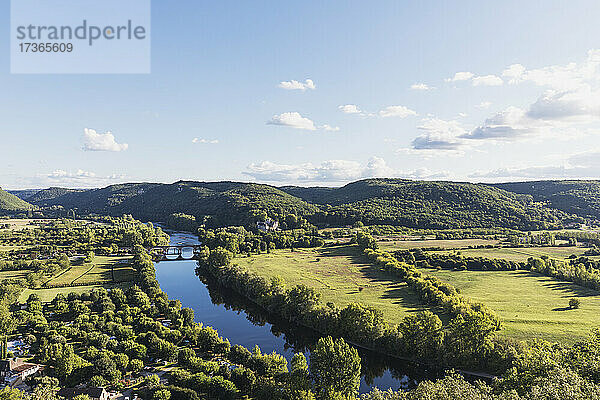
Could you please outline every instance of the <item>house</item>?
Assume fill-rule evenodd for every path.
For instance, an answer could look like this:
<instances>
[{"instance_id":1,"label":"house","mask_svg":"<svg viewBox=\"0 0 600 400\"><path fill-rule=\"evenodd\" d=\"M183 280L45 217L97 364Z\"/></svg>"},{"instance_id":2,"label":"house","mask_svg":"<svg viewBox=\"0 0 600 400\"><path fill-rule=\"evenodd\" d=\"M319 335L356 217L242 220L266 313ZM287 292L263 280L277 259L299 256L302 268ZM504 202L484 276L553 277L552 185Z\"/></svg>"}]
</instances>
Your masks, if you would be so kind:
<instances>
[{"instance_id":1,"label":"house","mask_svg":"<svg viewBox=\"0 0 600 400\"><path fill-rule=\"evenodd\" d=\"M272 219L267 218L264 222L262 221L257 222L257 229L263 232L272 231L270 230L274 231L277 230L279 225L278 221L270 220Z\"/></svg>"},{"instance_id":2,"label":"house","mask_svg":"<svg viewBox=\"0 0 600 400\"><path fill-rule=\"evenodd\" d=\"M42 366L38 364L28 363L17 357L5 360L0 360L0 378L7 384L14 386L23 382L26 378L35 374L40 370Z\"/></svg>"},{"instance_id":3,"label":"house","mask_svg":"<svg viewBox=\"0 0 600 400\"><path fill-rule=\"evenodd\" d=\"M98 387L89 387L87 388L62 388L57 392L58 396L64 397L65 399L69 399L79 395L86 395L92 400L109 400L109 394L104 388Z\"/></svg>"}]
</instances>

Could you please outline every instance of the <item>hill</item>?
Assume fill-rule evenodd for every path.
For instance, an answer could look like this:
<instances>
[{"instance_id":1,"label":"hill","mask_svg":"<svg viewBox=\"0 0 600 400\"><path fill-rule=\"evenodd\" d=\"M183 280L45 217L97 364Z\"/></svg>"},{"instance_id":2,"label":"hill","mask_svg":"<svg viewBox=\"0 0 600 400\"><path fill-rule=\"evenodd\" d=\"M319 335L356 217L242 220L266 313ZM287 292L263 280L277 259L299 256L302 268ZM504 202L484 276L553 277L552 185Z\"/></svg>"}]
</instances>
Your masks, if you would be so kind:
<instances>
[{"instance_id":1,"label":"hill","mask_svg":"<svg viewBox=\"0 0 600 400\"><path fill-rule=\"evenodd\" d=\"M273 218L290 213L305 215L312 214L318 211L317 207L269 185L228 182L199 182L181 181L172 184L140 183L113 185L105 188L82 191L67 191L61 194L57 189L52 190L57 194L54 198L47 193L38 193L32 201L36 205L44 206L61 205L68 209L77 209L79 213L95 213L113 215L131 214L135 217L143 220L164 221L173 213L185 213L201 219L205 217L210 226L237 225L248 225L254 222L257 214L263 211Z\"/></svg>"},{"instance_id":2,"label":"hill","mask_svg":"<svg viewBox=\"0 0 600 400\"><path fill-rule=\"evenodd\" d=\"M501 189L484 185L467 183L424 181L415 181L399 179L367 179L351 183L336 189L283 187L283 190L319 204L329 206L311 219L316 223L338 225L350 224L356 221L360 221L366 224L381 224L400 225L417 228L433 228L502 227L528 230L548 228L558 226L569 216L563 212L547 207L543 204L534 201L532 196L511 193Z\"/></svg>"},{"instance_id":3,"label":"hill","mask_svg":"<svg viewBox=\"0 0 600 400\"><path fill-rule=\"evenodd\" d=\"M26 199L39 207L60 205L65 208L78 210L78 214L94 213L112 215L132 214L136 218L151 221L166 221L171 214L181 213L195 216L200 221L205 220L209 226L252 225L260 215L279 218L291 213L304 217L313 223L322 226L349 225L359 221L365 224L386 224L429 229L487 227L501 227L528 230L561 227L563 222L573 220L572 216L535 199L533 195L513 193L490 185L453 182L417 181L398 179L365 179L338 188L285 186L280 188L261 184L233 182L206 182L182 181L171 184L147 183L133 183L114 185L99 189L83 190L52 188L40 191Z\"/></svg>"},{"instance_id":4,"label":"hill","mask_svg":"<svg viewBox=\"0 0 600 400\"><path fill-rule=\"evenodd\" d=\"M5 191L0 188L0 214L7 214L15 212L27 211L33 208L33 206L21 199L16 196Z\"/></svg>"},{"instance_id":5,"label":"hill","mask_svg":"<svg viewBox=\"0 0 600 400\"><path fill-rule=\"evenodd\" d=\"M491 186L503 189L511 192L530 195L537 201L544 201L549 203L552 207L569 213L578 215L589 218L600 219L600 181L543 181L521 182L494 184Z\"/></svg>"}]
</instances>

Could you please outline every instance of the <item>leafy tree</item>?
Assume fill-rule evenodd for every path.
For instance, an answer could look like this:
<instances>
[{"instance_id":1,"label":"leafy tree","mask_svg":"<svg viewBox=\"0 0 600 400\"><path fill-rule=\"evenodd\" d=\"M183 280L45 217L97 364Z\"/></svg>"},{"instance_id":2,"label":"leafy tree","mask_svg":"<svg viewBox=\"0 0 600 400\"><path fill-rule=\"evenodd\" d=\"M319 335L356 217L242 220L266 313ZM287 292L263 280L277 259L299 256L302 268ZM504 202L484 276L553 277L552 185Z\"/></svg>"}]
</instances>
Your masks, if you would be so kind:
<instances>
[{"instance_id":1,"label":"leafy tree","mask_svg":"<svg viewBox=\"0 0 600 400\"><path fill-rule=\"evenodd\" d=\"M314 350L310 356L310 373L314 381L315 387L317 394L324 394L330 391L335 391L347 395L355 395L358 391L360 380L361 361L356 349L347 344L342 338L334 340L331 336L320 338Z\"/></svg>"}]
</instances>

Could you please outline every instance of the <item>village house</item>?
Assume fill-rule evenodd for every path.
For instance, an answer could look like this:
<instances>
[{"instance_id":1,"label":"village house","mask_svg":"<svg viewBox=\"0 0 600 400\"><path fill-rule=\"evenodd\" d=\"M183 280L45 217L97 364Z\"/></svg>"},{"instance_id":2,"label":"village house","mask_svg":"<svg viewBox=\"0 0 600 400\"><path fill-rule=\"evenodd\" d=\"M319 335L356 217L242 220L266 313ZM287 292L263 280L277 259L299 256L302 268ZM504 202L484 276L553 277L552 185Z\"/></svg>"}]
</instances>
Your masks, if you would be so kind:
<instances>
[{"instance_id":1,"label":"village house","mask_svg":"<svg viewBox=\"0 0 600 400\"><path fill-rule=\"evenodd\" d=\"M279 225L278 221L273 220L271 219L267 219L267 220L263 222L264 221L257 222L257 229L264 232L270 231L274 231L278 229Z\"/></svg>"},{"instance_id":2,"label":"village house","mask_svg":"<svg viewBox=\"0 0 600 400\"><path fill-rule=\"evenodd\" d=\"M42 366L38 364L28 363L17 357L5 360L0 360L0 376L6 385L16 386L24 382L26 378L39 372Z\"/></svg>"}]
</instances>

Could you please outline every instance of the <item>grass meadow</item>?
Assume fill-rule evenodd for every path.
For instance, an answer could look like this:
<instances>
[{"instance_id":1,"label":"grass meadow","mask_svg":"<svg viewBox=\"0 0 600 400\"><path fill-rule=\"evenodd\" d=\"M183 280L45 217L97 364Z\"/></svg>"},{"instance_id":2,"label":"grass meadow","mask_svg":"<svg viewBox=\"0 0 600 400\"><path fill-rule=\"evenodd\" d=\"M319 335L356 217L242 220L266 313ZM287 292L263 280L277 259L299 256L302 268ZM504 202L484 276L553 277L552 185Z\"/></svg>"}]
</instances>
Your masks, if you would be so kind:
<instances>
[{"instance_id":1,"label":"grass meadow","mask_svg":"<svg viewBox=\"0 0 600 400\"><path fill-rule=\"evenodd\" d=\"M388 322L397 323L405 316L410 313L429 308L421 303L419 298L406 284L397 282L390 276L379 272L375 272L356 246L343 246L314 249L277 250L270 253L236 258L234 262L251 270L250 271L266 277L281 276L288 286L303 284L321 292L323 303L330 302L342 307L352 302L359 302L380 309Z\"/></svg>"}]
</instances>

